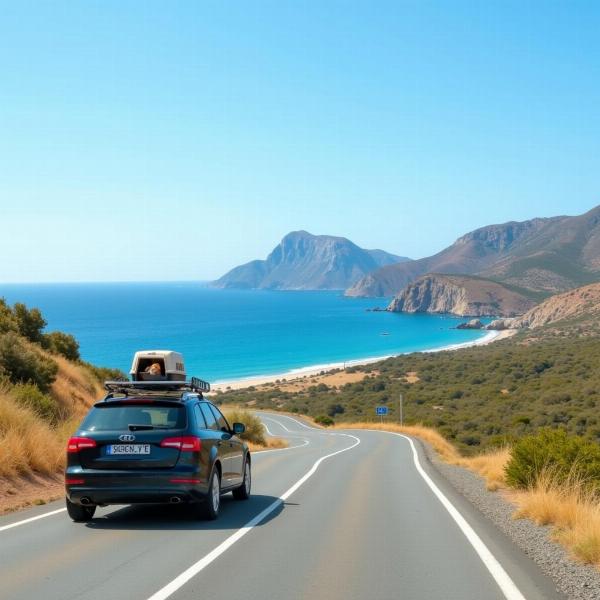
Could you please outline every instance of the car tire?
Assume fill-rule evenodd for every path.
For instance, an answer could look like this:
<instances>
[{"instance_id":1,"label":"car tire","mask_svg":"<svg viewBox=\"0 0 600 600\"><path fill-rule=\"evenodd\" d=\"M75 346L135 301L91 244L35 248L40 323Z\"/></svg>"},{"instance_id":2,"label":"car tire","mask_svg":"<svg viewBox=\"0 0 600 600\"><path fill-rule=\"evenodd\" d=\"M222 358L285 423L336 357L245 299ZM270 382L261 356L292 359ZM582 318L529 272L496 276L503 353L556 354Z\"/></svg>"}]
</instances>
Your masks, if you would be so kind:
<instances>
[{"instance_id":1,"label":"car tire","mask_svg":"<svg viewBox=\"0 0 600 600\"><path fill-rule=\"evenodd\" d=\"M233 497L237 500L246 500L250 498L251 488L251 465L250 461L245 461L244 466L244 476L243 480L242 485L232 491Z\"/></svg>"},{"instance_id":2,"label":"car tire","mask_svg":"<svg viewBox=\"0 0 600 600\"><path fill-rule=\"evenodd\" d=\"M218 470L215 468L212 474L206 500L204 504L203 516L208 520L213 520L218 519L220 507L220 491L221 493L220 478Z\"/></svg>"},{"instance_id":3,"label":"car tire","mask_svg":"<svg viewBox=\"0 0 600 600\"><path fill-rule=\"evenodd\" d=\"M66 497L66 505L67 511L72 520L76 522L86 522L90 521L93 517L95 513L96 509L96 505L90 506L85 506L73 503Z\"/></svg>"}]
</instances>

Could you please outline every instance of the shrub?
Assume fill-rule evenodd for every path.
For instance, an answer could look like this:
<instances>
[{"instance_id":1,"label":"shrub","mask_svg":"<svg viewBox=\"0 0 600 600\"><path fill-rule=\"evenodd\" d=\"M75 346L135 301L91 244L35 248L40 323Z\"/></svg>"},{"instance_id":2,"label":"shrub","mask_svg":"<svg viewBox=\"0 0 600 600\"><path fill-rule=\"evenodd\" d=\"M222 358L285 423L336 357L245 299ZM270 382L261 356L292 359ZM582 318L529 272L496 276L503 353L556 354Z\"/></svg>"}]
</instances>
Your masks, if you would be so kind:
<instances>
[{"instance_id":1,"label":"shrub","mask_svg":"<svg viewBox=\"0 0 600 600\"><path fill-rule=\"evenodd\" d=\"M28 309L24 303L15 303L13 311L17 326L17 330L20 335L32 342L42 342L42 331L47 323L43 317L39 309L36 308Z\"/></svg>"},{"instance_id":2,"label":"shrub","mask_svg":"<svg viewBox=\"0 0 600 600\"><path fill-rule=\"evenodd\" d=\"M11 331L16 333L17 329L17 323L11 308L6 302L4 298L0 298L0 334L6 333Z\"/></svg>"},{"instance_id":3,"label":"shrub","mask_svg":"<svg viewBox=\"0 0 600 600\"><path fill-rule=\"evenodd\" d=\"M42 346L46 349L53 353L61 355L72 361L77 361L80 359L79 348L79 344L73 336L59 331L55 331L42 336Z\"/></svg>"},{"instance_id":4,"label":"shrub","mask_svg":"<svg viewBox=\"0 0 600 600\"><path fill-rule=\"evenodd\" d=\"M57 421L60 415L60 410L56 401L50 396L41 392L37 386L29 383L15 385L9 393L20 405L30 409L43 419L53 422Z\"/></svg>"},{"instance_id":5,"label":"shrub","mask_svg":"<svg viewBox=\"0 0 600 600\"><path fill-rule=\"evenodd\" d=\"M55 380L58 369L58 365L52 360L45 357L24 342L21 337L14 333L10 332L0 336L0 368L13 384L30 382L38 386L42 392L46 392Z\"/></svg>"},{"instance_id":6,"label":"shrub","mask_svg":"<svg viewBox=\"0 0 600 600\"><path fill-rule=\"evenodd\" d=\"M264 446L267 444L265 436L265 429L260 419L255 415L248 411L236 409L225 409L224 413L230 425L234 422L240 422L244 424L246 428L245 432L238 437L253 443Z\"/></svg>"},{"instance_id":7,"label":"shrub","mask_svg":"<svg viewBox=\"0 0 600 600\"><path fill-rule=\"evenodd\" d=\"M326 427L334 425L334 421L331 417L324 415L319 415L314 419L316 423L317 423Z\"/></svg>"},{"instance_id":8,"label":"shrub","mask_svg":"<svg viewBox=\"0 0 600 600\"><path fill-rule=\"evenodd\" d=\"M511 457L506 467L506 478L509 485L519 488L525 488L535 485L544 473L549 473L555 482L560 483L575 479L583 480L586 484L600 489L600 445L594 442L575 435L570 435L562 429L550 429L546 428L533 435L527 436L516 442L511 451Z\"/></svg>"}]
</instances>

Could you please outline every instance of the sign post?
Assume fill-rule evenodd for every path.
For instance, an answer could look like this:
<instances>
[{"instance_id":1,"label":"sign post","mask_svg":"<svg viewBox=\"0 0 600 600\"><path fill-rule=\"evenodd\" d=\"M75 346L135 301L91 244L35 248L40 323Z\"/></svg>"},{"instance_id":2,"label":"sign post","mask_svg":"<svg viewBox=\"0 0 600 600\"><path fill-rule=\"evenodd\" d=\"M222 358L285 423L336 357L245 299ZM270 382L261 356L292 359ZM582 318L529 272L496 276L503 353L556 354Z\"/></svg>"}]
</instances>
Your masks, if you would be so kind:
<instances>
[{"instance_id":1,"label":"sign post","mask_svg":"<svg viewBox=\"0 0 600 600\"><path fill-rule=\"evenodd\" d=\"M381 423L383 423L383 417L388 415L388 408L385 406L377 406L376 409L376 415L381 417L380 418Z\"/></svg>"}]
</instances>

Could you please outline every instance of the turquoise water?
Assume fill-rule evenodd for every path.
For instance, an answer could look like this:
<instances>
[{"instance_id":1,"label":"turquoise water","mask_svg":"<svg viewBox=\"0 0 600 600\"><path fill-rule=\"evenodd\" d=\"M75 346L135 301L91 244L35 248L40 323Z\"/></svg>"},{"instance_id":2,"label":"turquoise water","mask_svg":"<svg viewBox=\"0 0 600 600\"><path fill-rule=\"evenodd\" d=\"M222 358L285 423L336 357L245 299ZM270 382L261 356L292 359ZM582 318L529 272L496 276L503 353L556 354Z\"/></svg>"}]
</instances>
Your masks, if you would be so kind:
<instances>
[{"instance_id":1,"label":"turquoise water","mask_svg":"<svg viewBox=\"0 0 600 600\"><path fill-rule=\"evenodd\" d=\"M0 294L11 303L18 301L41 308L48 322L48 330L57 329L72 333L80 342L82 358L95 364L129 370L132 354L139 349L171 349L183 352L188 373L216 381L287 372L293 369L434 348L469 342L482 337L482 332L450 329L462 320L448 316L394 314L383 312L366 312L368 308L387 305L388 299L345 298L341 292L248 291L207 289L196 283L54 284L0 284Z\"/></svg>"}]
</instances>

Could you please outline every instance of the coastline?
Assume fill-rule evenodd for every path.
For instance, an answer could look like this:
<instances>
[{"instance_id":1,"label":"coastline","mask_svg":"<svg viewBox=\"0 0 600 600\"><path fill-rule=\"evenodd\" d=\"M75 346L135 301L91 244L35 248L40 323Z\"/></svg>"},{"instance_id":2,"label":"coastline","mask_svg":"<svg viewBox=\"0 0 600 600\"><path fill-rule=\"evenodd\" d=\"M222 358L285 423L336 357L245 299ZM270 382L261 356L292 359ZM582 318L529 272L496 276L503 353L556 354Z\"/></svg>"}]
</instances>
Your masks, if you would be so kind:
<instances>
[{"instance_id":1,"label":"coastline","mask_svg":"<svg viewBox=\"0 0 600 600\"><path fill-rule=\"evenodd\" d=\"M403 353L338 362L297 368L281 373L269 375L259 375L237 379L218 381L211 385L211 392L242 389L252 386L259 386L277 381L289 383L300 379L312 377L328 371L349 367L366 365L413 352L403 352ZM452 351L468 347L481 346L513 336L518 330L490 331L477 340L417 351L415 352L433 352Z\"/></svg>"}]
</instances>

